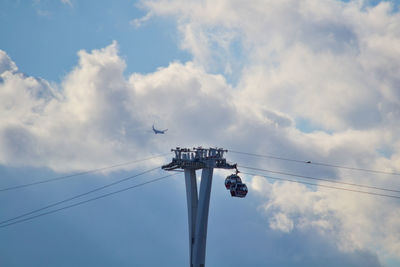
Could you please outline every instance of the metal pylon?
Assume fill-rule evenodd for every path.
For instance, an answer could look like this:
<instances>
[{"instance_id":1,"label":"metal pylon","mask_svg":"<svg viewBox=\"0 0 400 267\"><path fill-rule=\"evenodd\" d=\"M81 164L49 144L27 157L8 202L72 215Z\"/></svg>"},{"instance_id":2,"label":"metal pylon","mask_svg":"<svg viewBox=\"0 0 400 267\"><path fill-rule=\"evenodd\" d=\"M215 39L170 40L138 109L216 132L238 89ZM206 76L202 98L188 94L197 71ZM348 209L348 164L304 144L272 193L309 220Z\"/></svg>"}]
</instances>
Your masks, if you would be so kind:
<instances>
[{"instance_id":1,"label":"metal pylon","mask_svg":"<svg viewBox=\"0 0 400 267\"><path fill-rule=\"evenodd\" d=\"M205 267L206 244L208 219L213 170L215 168L231 169L236 168L236 164L228 164L222 156L226 150L213 148L205 149L200 147L195 149L179 148L173 149L175 156L171 163L162 167L163 169L171 171L179 168L184 170L186 189L188 213L189 237L190 267ZM200 192L198 195L196 173L197 169L202 169L200 188Z\"/></svg>"}]
</instances>

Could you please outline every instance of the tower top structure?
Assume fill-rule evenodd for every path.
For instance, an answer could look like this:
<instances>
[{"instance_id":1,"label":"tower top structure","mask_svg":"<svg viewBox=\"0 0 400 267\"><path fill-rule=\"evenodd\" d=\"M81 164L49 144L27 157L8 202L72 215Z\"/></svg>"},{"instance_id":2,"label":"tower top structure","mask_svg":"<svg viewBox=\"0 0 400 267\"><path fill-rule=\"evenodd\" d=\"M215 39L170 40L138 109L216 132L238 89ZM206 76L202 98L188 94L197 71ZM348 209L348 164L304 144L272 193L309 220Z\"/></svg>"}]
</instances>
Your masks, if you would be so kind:
<instances>
[{"instance_id":1,"label":"tower top structure","mask_svg":"<svg viewBox=\"0 0 400 267\"><path fill-rule=\"evenodd\" d=\"M227 163L224 157L224 153L228 151L221 148L205 148L201 147L193 148L194 149L176 147L175 149L171 149L171 151L175 152L175 156L169 164L162 166L162 169L169 171L177 169L193 169L214 168L233 169L237 169L237 165Z\"/></svg>"}]
</instances>

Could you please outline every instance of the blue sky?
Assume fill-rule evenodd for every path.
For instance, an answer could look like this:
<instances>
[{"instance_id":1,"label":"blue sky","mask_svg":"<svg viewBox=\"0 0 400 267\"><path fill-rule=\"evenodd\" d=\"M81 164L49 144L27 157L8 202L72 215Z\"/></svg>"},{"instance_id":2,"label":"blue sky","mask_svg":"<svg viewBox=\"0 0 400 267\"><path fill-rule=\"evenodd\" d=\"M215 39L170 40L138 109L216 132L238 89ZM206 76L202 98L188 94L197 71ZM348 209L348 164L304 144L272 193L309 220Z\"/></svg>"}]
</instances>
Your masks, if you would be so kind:
<instances>
[{"instance_id":1,"label":"blue sky","mask_svg":"<svg viewBox=\"0 0 400 267\"><path fill-rule=\"evenodd\" d=\"M112 1L17 1L5 0L0 6L0 188L97 168L168 152L172 147L215 146L241 151L399 173L400 165L400 75L399 24L398 1L241 1ZM398 266L400 262L400 213L398 200L263 179L260 175L242 175L250 190L246 199L232 199L222 184L227 172L217 171L214 176L208 229L207 266ZM0 266L160 266L186 266L189 260L185 192L182 174L168 179L66 210L0 229ZM161 159L50 183L8 191L0 191L0 221L169 162L172 154ZM228 153L226 158L241 165L332 179L336 181L399 189L395 175L364 173L334 168L326 168ZM106 193L165 175L159 170L102 192ZM153 123L158 127L170 129L165 135L155 135L150 131Z\"/></svg>"},{"instance_id":2,"label":"blue sky","mask_svg":"<svg viewBox=\"0 0 400 267\"><path fill-rule=\"evenodd\" d=\"M120 48L120 54L127 62L127 72L141 72L145 73L153 71L159 67L166 66L173 60L187 61L191 56L177 47L177 32L173 21L161 18L150 21L145 28L136 28L130 22L145 15L145 11L139 8L140 4L134 1L118 1L118 3L111 3L107 1L90 2L86 1L71 1L71 5L64 4L60 1L2 1L0 17L1 23L0 29L2 36L2 48L16 61L23 71L30 75L44 78L48 80L59 82L76 64L78 59L76 53L80 50L90 50L108 45L114 40L118 40Z\"/></svg>"}]
</instances>

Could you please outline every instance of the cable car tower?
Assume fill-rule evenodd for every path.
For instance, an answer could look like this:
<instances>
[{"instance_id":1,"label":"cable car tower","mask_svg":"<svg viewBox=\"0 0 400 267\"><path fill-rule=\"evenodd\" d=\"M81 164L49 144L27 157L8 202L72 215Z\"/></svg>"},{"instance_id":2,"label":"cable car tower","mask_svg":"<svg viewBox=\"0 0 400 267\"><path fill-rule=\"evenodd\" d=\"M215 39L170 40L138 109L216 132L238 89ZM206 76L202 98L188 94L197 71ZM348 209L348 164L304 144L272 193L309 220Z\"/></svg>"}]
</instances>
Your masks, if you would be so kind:
<instances>
[{"instance_id":1,"label":"cable car tower","mask_svg":"<svg viewBox=\"0 0 400 267\"><path fill-rule=\"evenodd\" d=\"M236 164L229 164L223 156L227 150L220 148L211 148L207 149L200 147L191 149L178 147L170 150L175 152L175 156L169 164L162 166L163 170L172 171L178 169L183 169L185 178L188 213L189 233L190 267L205 267L206 242L209 207L211 189L213 172L214 168L231 169L236 169L236 177L238 172ZM232 184L229 186L232 196L244 197L247 192L247 186L241 183L236 186ZM202 169L199 195L197 189L196 170ZM234 195L232 191L237 190ZM242 190L244 185L245 191Z\"/></svg>"}]
</instances>

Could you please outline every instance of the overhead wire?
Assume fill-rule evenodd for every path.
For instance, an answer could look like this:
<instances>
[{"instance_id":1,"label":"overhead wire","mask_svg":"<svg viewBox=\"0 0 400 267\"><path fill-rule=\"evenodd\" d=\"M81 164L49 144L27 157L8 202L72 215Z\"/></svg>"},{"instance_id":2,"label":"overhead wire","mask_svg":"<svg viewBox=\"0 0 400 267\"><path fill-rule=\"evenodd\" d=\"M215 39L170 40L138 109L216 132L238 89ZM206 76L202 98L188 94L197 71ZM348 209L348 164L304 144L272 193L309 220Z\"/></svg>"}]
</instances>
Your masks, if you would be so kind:
<instances>
[{"instance_id":1,"label":"overhead wire","mask_svg":"<svg viewBox=\"0 0 400 267\"><path fill-rule=\"evenodd\" d=\"M72 204L56 209L45 212L29 217L12 222L6 224L0 225L0 228L4 228L9 226L27 221L40 217L60 211L74 207L90 202L110 196L135 188L142 186L159 181L178 174L179 173L173 173L175 174L171 174L145 182L132 186L128 187L108 193L95 197L85 200Z\"/></svg>"},{"instance_id":2,"label":"overhead wire","mask_svg":"<svg viewBox=\"0 0 400 267\"><path fill-rule=\"evenodd\" d=\"M386 197L391 198L400 199L400 196L390 195L372 192L364 191L353 189L339 187L321 184L317 184L308 182L283 178L273 177L255 173L241 172L241 173L249 175L258 176L264 177L264 178L276 180L286 181L303 184L315 186L319 187L323 187L333 189L346 191L359 193L372 195Z\"/></svg>"},{"instance_id":3,"label":"overhead wire","mask_svg":"<svg viewBox=\"0 0 400 267\"><path fill-rule=\"evenodd\" d=\"M246 166L240 165L238 165L238 167L251 170L268 172L272 173L279 174L296 177L307 179L317 180L327 182L340 184L354 186L366 188L371 189L386 191L398 193L400 193L400 190L391 189L380 187L367 185L352 183L334 180L332 179L319 178L310 176L303 175L290 173L279 171L269 170L265 169Z\"/></svg>"},{"instance_id":4,"label":"overhead wire","mask_svg":"<svg viewBox=\"0 0 400 267\"><path fill-rule=\"evenodd\" d=\"M391 175L395 175L400 176L400 172L389 172L381 170L377 170L369 169L344 166L334 164L319 162L315 162L308 160L301 160L290 158L283 157L272 155L265 155L246 152L244 152L233 150L228 150L229 152L251 156L263 158L267 158L285 161L301 163L311 165L321 166L328 167L344 169L351 170L373 173Z\"/></svg>"},{"instance_id":5,"label":"overhead wire","mask_svg":"<svg viewBox=\"0 0 400 267\"><path fill-rule=\"evenodd\" d=\"M20 215L6 220L0 221L0 229L14 224L19 223L59 211L73 207L112 195L147 184L158 181L177 174L179 173L171 174L139 184L105 194L52 210L48 211L25 218L25 217L70 201L101 190L147 173L159 168L157 167L119 180L106 185L101 186L91 190L57 202L50 204L46 206ZM270 155L264 155L233 150L229 150L229 152L264 158L268 158L307 164L338 168L391 175L400 175L400 173L350 167L318 162L305 161L301 160L281 157ZM327 182L360 187L377 190L389 191L391 192L400 193L400 190L391 189L373 186L338 181L310 176L302 175L280 171L276 171L259 168L240 165L241 168L272 173L285 175L307 179L317 180ZM372 195L400 199L400 196L379 193L354 189L339 187L323 184L312 183L303 181L268 176L256 173L240 172L244 174L260 176L269 179L285 181L320 187ZM75 174L48 179L32 183L6 188L0 189L0 192L29 186L64 179L75 176L82 175L103 170L147 160L166 155L170 153L164 153L166 154L157 155L149 158L122 163L106 167L91 170Z\"/></svg>"},{"instance_id":6,"label":"overhead wire","mask_svg":"<svg viewBox=\"0 0 400 267\"><path fill-rule=\"evenodd\" d=\"M115 185L126 181L132 179L160 168L161 167L156 167L151 169L150 169L134 175L115 181L88 191L71 197L65 199L45 206L25 213L6 220L0 221L0 225L11 221L16 220L29 215L39 212L44 210L73 200L87 195L104 189Z\"/></svg>"},{"instance_id":7,"label":"overhead wire","mask_svg":"<svg viewBox=\"0 0 400 267\"><path fill-rule=\"evenodd\" d=\"M168 155L169 153L163 153L165 154L161 154L146 158L137 160L130 161L113 165L94 169L89 170L68 175L47 179L42 180L30 183L13 186L8 187L4 188L0 188L0 192L8 191L22 188L37 185L61 180L74 177L88 174L102 171L118 167L127 165L141 162Z\"/></svg>"}]
</instances>

